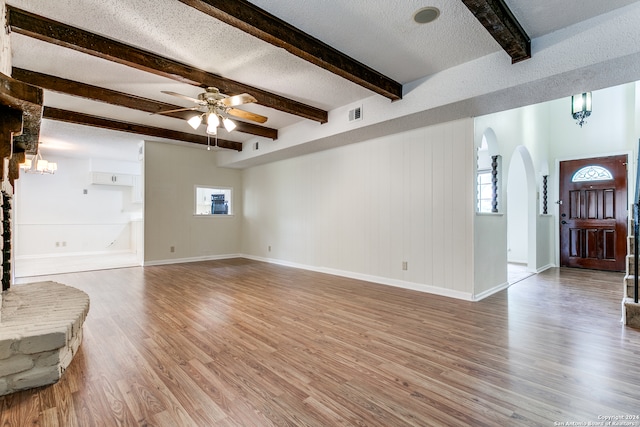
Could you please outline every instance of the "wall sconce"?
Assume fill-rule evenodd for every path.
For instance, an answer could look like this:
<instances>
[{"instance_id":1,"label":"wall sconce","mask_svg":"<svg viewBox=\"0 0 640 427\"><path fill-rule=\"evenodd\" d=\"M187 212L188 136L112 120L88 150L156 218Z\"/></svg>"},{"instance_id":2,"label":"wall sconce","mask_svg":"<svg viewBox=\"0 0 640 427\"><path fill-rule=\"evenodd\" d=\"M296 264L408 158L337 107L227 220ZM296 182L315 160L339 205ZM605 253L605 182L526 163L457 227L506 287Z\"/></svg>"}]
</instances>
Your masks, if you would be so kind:
<instances>
[{"instance_id":1,"label":"wall sconce","mask_svg":"<svg viewBox=\"0 0 640 427\"><path fill-rule=\"evenodd\" d=\"M592 96L591 92L587 92L572 96L572 116L576 121L576 122L581 128L585 122L585 119L590 116L592 109Z\"/></svg>"}]
</instances>

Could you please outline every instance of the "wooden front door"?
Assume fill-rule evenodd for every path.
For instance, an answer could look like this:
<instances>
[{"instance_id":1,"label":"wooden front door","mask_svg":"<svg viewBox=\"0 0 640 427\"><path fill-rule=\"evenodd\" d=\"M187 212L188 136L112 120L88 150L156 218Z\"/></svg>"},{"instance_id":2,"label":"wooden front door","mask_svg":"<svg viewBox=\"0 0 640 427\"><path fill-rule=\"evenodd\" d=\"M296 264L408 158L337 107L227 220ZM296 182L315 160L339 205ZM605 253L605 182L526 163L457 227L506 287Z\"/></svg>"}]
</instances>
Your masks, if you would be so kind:
<instances>
[{"instance_id":1,"label":"wooden front door","mask_svg":"<svg viewBox=\"0 0 640 427\"><path fill-rule=\"evenodd\" d=\"M566 161L560 163L560 266L615 271L625 271L627 227L627 155Z\"/></svg>"}]
</instances>

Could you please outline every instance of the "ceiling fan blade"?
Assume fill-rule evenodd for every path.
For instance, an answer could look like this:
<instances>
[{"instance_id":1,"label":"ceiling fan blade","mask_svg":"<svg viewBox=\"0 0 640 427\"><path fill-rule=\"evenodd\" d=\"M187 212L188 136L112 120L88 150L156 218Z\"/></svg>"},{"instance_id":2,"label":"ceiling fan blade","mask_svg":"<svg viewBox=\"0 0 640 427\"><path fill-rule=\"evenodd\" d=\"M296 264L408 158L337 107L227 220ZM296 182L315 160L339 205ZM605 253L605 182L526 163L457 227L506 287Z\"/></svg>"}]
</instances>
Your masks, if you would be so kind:
<instances>
[{"instance_id":1,"label":"ceiling fan blade","mask_svg":"<svg viewBox=\"0 0 640 427\"><path fill-rule=\"evenodd\" d=\"M231 115L241 118L253 121L260 123L265 123L268 118L264 116L257 114L238 109L232 108L226 112Z\"/></svg>"},{"instance_id":2,"label":"ceiling fan blade","mask_svg":"<svg viewBox=\"0 0 640 427\"><path fill-rule=\"evenodd\" d=\"M222 104L228 107L231 107L248 103L254 103L258 101L251 95L245 93L225 98L220 101Z\"/></svg>"},{"instance_id":3,"label":"ceiling fan blade","mask_svg":"<svg viewBox=\"0 0 640 427\"><path fill-rule=\"evenodd\" d=\"M194 111L199 109L199 107L191 107L189 108L182 108L171 110L162 111L154 113L151 113L151 115L160 114L166 114L183 111Z\"/></svg>"},{"instance_id":4,"label":"ceiling fan blade","mask_svg":"<svg viewBox=\"0 0 640 427\"><path fill-rule=\"evenodd\" d=\"M178 97L182 98L186 100L200 104L204 104L203 103L201 100L184 95L175 92L169 91L161 91L162 93Z\"/></svg>"}]
</instances>

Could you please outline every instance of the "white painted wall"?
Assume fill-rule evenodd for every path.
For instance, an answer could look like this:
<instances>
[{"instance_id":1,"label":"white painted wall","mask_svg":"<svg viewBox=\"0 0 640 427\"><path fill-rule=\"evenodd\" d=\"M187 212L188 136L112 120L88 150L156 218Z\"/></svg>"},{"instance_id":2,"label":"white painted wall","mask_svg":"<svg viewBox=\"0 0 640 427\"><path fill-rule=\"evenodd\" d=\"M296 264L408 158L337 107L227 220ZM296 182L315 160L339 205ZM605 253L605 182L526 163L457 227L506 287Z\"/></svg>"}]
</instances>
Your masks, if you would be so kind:
<instances>
[{"instance_id":1,"label":"white painted wall","mask_svg":"<svg viewBox=\"0 0 640 427\"><path fill-rule=\"evenodd\" d=\"M635 162L640 131L636 125L636 117L640 112L635 108L637 92L635 84L628 84L593 92L593 113L582 128L575 124L568 111L570 98L558 100L544 104L548 110L548 155L550 171L549 199L550 203L550 210L557 211L557 206L554 202L558 200L558 169L559 161L580 158L596 157L617 154L633 153L630 157L629 179L630 189L635 183Z\"/></svg>"},{"instance_id":2,"label":"white painted wall","mask_svg":"<svg viewBox=\"0 0 640 427\"><path fill-rule=\"evenodd\" d=\"M593 92L593 113L581 129L570 116L570 98L561 99L546 104L549 112L549 133L548 131L550 165L553 165L553 160L560 160L584 157L591 157L616 153L636 148L638 140L635 127L636 116L638 112L635 108L635 84L627 84Z\"/></svg>"},{"instance_id":3,"label":"white painted wall","mask_svg":"<svg viewBox=\"0 0 640 427\"><path fill-rule=\"evenodd\" d=\"M506 215L501 213L497 214L488 213L484 214L476 213L474 223L473 249L474 261L474 299L479 299L505 287L508 285L507 266L507 234Z\"/></svg>"},{"instance_id":4,"label":"white painted wall","mask_svg":"<svg viewBox=\"0 0 640 427\"><path fill-rule=\"evenodd\" d=\"M207 151L203 148L184 145L177 145L146 141L144 148L145 192L144 217L145 265L220 258L238 255L240 247L240 238L241 214L225 216L194 215L195 197L195 186L233 188L234 212L242 213L242 180L240 171L216 167L216 151ZM173 246L176 252L170 251Z\"/></svg>"},{"instance_id":5,"label":"white painted wall","mask_svg":"<svg viewBox=\"0 0 640 427\"><path fill-rule=\"evenodd\" d=\"M536 228L536 269L538 271L543 271L553 266L557 265L556 256L559 253L557 247L555 237L557 226L556 217L551 215L538 215L536 218L537 223Z\"/></svg>"},{"instance_id":6,"label":"white painted wall","mask_svg":"<svg viewBox=\"0 0 640 427\"><path fill-rule=\"evenodd\" d=\"M468 119L410 131L247 169L243 171L244 193L244 212L242 252L252 257L399 286L468 299L473 297L473 227L475 179L474 175L473 120ZM402 271L402 261L408 262L408 270Z\"/></svg>"},{"instance_id":7,"label":"white painted wall","mask_svg":"<svg viewBox=\"0 0 640 427\"><path fill-rule=\"evenodd\" d=\"M89 158L89 167L92 172L102 172L133 175L141 175L141 162L137 161L126 161L104 158Z\"/></svg>"},{"instance_id":8,"label":"white painted wall","mask_svg":"<svg viewBox=\"0 0 640 427\"><path fill-rule=\"evenodd\" d=\"M58 162L58 171L53 175L45 175L21 173L16 185L14 204L15 256L20 257L100 253L135 250L135 244L132 240L131 220L141 217L142 206L131 202L131 187L116 187L90 184L91 160L53 156L47 156L47 160ZM113 172L140 172L140 166L137 162L113 161L110 166Z\"/></svg>"},{"instance_id":9,"label":"white painted wall","mask_svg":"<svg viewBox=\"0 0 640 427\"><path fill-rule=\"evenodd\" d=\"M0 73L1 73L7 76L11 76L11 59L10 38L8 32L4 31L6 22L6 0L0 0L0 28L3 30L0 30Z\"/></svg>"},{"instance_id":10,"label":"white painted wall","mask_svg":"<svg viewBox=\"0 0 640 427\"><path fill-rule=\"evenodd\" d=\"M528 254L529 238L528 240L529 223L528 210L529 212L527 180L524 164L521 155L513 156L508 169L507 190L507 226L508 262L528 264Z\"/></svg>"}]
</instances>

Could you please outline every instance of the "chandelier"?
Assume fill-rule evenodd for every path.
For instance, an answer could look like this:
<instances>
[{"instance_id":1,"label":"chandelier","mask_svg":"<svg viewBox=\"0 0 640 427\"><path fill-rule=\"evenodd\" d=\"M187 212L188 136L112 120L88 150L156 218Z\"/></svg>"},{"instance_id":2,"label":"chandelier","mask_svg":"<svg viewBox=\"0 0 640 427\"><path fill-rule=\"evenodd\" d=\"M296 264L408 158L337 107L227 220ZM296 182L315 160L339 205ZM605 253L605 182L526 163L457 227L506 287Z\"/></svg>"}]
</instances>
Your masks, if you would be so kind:
<instances>
[{"instance_id":1,"label":"chandelier","mask_svg":"<svg viewBox=\"0 0 640 427\"><path fill-rule=\"evenodd\" d=\"M41 174L54 174L57 170L57 163L48 161L43 159L41 154L38 150L38 153L34 155L30 158L25 158L24 163L20 163L20 169L26 173Z\"/></svg>"}]
</instances>

